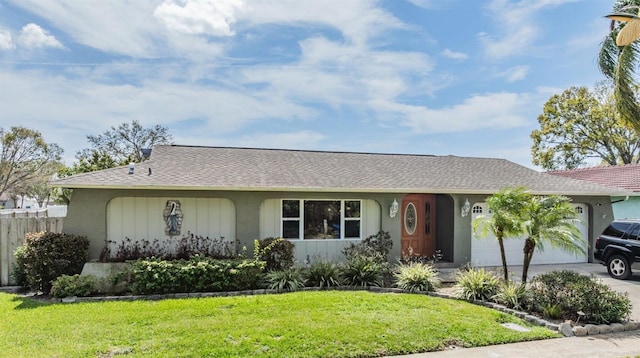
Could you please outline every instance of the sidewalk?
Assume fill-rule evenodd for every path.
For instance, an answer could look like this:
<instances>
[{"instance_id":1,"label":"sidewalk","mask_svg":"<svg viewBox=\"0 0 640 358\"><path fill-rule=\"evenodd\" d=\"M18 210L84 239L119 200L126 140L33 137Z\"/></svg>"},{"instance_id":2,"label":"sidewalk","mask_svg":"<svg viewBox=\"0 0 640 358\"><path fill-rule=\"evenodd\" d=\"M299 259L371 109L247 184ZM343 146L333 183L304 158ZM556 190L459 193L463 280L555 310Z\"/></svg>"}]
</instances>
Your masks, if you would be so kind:
<instances>
[{"instance_id":1,"label":"sidewalk","mask_svg":"<svg viewBox=\"0 0 640 358\"><path fill-rule=\"evenodd\" d=\"M504 358L518 357L523 358L570 358L574 357L587 358L595 357L599 358L628 357L640 356L640 331L631 331L619 333L602 335L579 337L561 338L474 348L461 348L450 350L392 357L396 358L467 358L471 357Z\"/></svg>"}]
</instances>

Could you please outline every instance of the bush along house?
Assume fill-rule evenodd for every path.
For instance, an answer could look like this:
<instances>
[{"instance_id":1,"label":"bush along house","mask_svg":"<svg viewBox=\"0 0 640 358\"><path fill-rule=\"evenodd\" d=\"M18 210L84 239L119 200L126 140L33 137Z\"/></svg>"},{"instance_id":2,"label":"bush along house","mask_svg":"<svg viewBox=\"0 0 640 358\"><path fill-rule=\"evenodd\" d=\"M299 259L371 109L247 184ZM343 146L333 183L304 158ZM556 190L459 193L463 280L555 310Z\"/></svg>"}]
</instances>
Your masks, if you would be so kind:
<instances>
[{"instance_id":1,"label":"bush along house","mask_svg":"<svg viewBox=\"0 0 640 358\"><path fill-rule=\"evenodd\" d=\"M452 266L501 264L496 240L474 238L471 223L474 217L487 214L485 198L503 188L524 186L533 194L560 194L571 198L581 220L580 229L589 246L589 254L577 257L549 247L534 256L534 264L592 261L592 238L612 220L611 197L627 195L625 190L538 172L503 159L399 154L390 154L164 145L154 147L149 160L138 164L71 176L54 181L53 186L74 189L63 228L66 233L89 237L91 259L97 259L108 241L118 243L124 240L176 240L188 234L236 240L251 252L255 238L282 237L294 243L296 259L302 263L314 259L341 260L341 248L381 231L389 232L394 241L390 261L406 256L437 256ZM506 240L508 257L516 264L522 261L522 240Z\"/></svg>"}]
</instances>

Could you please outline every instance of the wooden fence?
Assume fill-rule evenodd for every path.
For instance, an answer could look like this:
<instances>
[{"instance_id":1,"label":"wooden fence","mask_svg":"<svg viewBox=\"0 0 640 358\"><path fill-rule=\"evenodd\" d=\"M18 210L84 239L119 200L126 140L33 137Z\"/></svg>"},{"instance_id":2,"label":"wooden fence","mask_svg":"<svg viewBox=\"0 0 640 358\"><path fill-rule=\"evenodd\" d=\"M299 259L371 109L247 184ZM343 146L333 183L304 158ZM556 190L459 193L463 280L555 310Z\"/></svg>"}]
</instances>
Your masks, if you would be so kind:
<instances>
[{"instance_id":1,"label":"wooden fence","mask_svg":"<svg viewBox=\"0 0 640 358\"><path fill-rule=\"evenodd\" d=\"M60 233L62 232L64 217L13 217L11 218L0 218L0 286L15 284L11 276L11 271L15 261L13 254L16 249L23 244L26 233L46 231Z\"/></svg>"}]
</instances>

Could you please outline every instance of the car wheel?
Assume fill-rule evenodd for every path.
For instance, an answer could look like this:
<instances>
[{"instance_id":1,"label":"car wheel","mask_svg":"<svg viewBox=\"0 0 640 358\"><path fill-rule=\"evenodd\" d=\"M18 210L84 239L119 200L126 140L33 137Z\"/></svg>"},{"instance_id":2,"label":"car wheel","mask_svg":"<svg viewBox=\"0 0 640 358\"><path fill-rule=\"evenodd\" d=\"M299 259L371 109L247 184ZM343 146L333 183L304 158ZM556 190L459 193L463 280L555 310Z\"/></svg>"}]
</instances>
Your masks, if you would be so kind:
<instances>
[{"instance_id":1,"label":"car wheel","mask_svg":"<svg viewBox=\"0 0 640 358\"><path fill-rule=\"evenodd\" d=\"M629 262L624 256L620 255L613 255L608 259L607 264L607 269L609 274L612 278L624 280L629 278L631 275L631 271L630 267Z\"/></svg>"}]
</instances>

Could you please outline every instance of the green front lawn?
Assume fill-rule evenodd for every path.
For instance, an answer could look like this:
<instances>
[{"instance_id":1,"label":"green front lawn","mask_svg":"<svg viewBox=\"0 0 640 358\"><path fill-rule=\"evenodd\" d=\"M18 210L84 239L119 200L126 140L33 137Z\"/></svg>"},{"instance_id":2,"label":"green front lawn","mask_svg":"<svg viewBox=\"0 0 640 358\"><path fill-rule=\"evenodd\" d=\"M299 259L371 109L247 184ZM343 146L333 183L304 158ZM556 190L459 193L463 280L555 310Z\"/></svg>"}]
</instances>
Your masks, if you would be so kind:
<instances>
[{"instance_id":1,"label":"green front lawn","mask_svg":"<svg viewBox=\"0 0 640 358\"><path fill-rule=\"evenodd\" d=\"M532 332L522 333L499 326L504 322L525 323L512 316L461 301L409 294L382 294L363 291L321 291L317 292L299 292L276 295L245 296L154 301L83 303L69 304L46 304L15 295L0 294L0 351L3 356L18 357L92 357L125 354L129 356L234 357L238 356L309 357L356 357L391 355L439 350L450 344L478 346L547 338L559 336L542 327L530 327Z\"/></svg>"}]
</instances>

